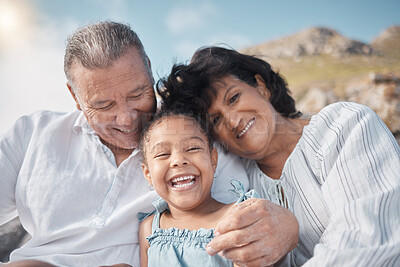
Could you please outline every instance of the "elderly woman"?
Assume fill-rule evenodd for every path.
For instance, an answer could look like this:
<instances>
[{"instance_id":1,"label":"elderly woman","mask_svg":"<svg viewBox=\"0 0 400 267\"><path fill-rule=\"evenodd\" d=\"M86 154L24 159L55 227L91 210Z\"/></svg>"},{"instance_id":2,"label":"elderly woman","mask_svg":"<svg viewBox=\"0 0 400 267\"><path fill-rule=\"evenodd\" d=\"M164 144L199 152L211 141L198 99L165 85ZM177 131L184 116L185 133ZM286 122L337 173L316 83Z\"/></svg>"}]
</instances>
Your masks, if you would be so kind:
<instances>
[{"instance_id":1,"label":"elderly woman","mask_svg":"<svg viewBox=\"0 0 400 267\"><path fill-rule=\"evenodd\" d=\"M355 103L336 103L328 106L309 119L304 119L298 111L283 78L265 61L221 47L208 47L197 51L188 65L175 65L170 76L159 82L158 89L165 107L178 105L191 106L194 112L207 112L217 140L229 151L242 157L249 176L251 187L256 189L264 198L289 209L299 221L299 243L289 256L291 265L320 266L400 266L400 149L393 136L385 125L371 109ZM227 251L238 244L223 242L223 234L209 244L213 247Z\"/></svg>"}]
</instances>

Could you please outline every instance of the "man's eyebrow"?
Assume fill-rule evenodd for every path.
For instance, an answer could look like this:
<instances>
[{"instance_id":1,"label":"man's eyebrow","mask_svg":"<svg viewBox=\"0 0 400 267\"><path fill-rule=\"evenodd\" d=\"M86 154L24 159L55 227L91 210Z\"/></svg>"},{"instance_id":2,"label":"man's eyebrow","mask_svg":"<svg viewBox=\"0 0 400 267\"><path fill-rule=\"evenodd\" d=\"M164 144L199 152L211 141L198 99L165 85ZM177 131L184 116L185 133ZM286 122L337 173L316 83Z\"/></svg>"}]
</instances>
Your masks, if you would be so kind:
<instances>
[{"instance_id":1,"label":"man's eyebrow","mask_svg":"<svg viewBox=\"0 0 400 267\"><path fill-rule=\"evenodd\" d=\"M145 91L145 89L146 89L148 85L141 85L137 87L128 92L128 96L130 94L138 93L140 91ZM95 105L97 106L105 104L112 101L113 100L108 99L106 100L102 100L96 101L91 105Z\"/></svg>"},{"instance_id":2,"label":"man's eyebrow","mask_svg":"<svg viewBox=\"0 0 400 267\"><path fill-rule=\"evenodd\" d=\"M144 91L146 89L147 85L141 85L137 87L128 92L128 94L137 93L139 91Z\"/></svg>"}]
</instances>

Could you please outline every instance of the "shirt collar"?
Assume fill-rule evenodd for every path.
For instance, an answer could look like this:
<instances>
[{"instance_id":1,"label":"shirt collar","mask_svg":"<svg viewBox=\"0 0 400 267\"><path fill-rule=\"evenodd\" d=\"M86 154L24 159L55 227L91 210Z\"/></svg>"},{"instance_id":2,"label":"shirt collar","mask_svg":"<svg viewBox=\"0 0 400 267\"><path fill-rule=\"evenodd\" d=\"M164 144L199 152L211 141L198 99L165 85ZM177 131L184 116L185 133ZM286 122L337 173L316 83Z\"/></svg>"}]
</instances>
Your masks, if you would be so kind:
<instances>
[{"instance_id":1,"label":"shirt collar","mask_svg":"<svg viewBox=\"0 0 400 267\"><path fill-rule=\"evenodd\" d=\"M82 111L77 111L80 112L73 126L73 128L72 130L74 134L91 134L97 136L99 135L92 129ZM130 156L131 157L133 157L137 155L138 153L138 156L142 157L142 153L139 148L135 148Z\"/></svg>"},{"instance_id":2,"label":"shirt collar","mask_svg":"<svg viewBox=\"0 0 400 267\"><path fill-rule=\"evenodd\" d=\"M73 133L78 134L96 134L96 132L92 129L82 111L79 111L80 113L75 122L73 126Z\"/></svg>"}]
</instances>

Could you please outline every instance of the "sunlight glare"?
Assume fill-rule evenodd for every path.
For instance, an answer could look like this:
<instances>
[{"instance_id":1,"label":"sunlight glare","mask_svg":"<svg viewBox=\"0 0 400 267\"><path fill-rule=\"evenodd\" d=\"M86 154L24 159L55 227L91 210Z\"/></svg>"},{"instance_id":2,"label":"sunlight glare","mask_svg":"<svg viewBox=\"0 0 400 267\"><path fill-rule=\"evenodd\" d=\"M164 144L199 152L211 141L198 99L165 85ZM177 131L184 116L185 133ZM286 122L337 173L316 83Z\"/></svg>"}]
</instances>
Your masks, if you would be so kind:
<instances>
[{"instance_id":1,"label":"sunlight glare","mask_svg":"<svg viewBox=\"0 0 400 267\"><path fill-rule=\"evenodd\" d=\"M0 29L1 33L9 33L13 31L18 28L18 15L16 9L8 2L0 2Z\"/></svg>"},{"instance_id":2,"label":"sunlight glare","mask_svg":"<svg viewBox=\"0 0 400 267\"><path fill-rule=\"evenodd\" d=\"M24 1L16 1L0 0L0 46L4 46L11 47L17 43L21 42L23 37L28 29L29 25L28 21L29 21L31 17L31 13L28 7Z\"/></svg>"}]
</instances>

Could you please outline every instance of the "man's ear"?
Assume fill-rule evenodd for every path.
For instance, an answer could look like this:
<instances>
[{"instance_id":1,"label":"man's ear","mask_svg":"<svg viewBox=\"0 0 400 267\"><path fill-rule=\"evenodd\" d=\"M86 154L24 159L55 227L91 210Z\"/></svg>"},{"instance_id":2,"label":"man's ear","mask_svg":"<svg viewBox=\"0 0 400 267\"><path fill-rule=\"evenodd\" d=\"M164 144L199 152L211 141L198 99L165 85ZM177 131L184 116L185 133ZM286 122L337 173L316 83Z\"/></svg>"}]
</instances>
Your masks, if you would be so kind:
<instances>
[{"instance_id":1,"label":"man's ear","mask_svg":"<svg viewBox=\"0 0 400 267\"><path fill-rule=\"evenodd\" d=\"M216 148L212 148L211 153L211 162L214 169L214 173L217 167L218 161L218 153Z\"/></svg>"},{"instance_id":2,"label":"man's ear","mask_svg":"<svg viewBox=\"0 0 400 267\"><path fill-rule=\"evenodd\" d=\"M142 168L145 179L147 180L150 185L153 185L152 182L150 171L147 165L143 163L141 163Z\"/></svg>"},{"instance_id":3,"label":"man's ear","mask_svg":"<svg viewBox=\"0 0 400 267\"><path fill-rule=\"evenodd\" d=\"M270 91L267 87L264 80L260 74L256 74L255 77L257 84L256 88L259 92L260 94L264 96L269 100L271 95Z\"/></svg>"},{"instance_id":4,"label":"man's ear","mask_svg":"<svg viewBox=\"0 0 400 267\"><path fill-rule=\"evenodd\" d=\"M72 87L69 83L68 81L67 84L66 84L73 98L76 103L76 106L78 110L82 110L82 108L81 108L77 98L74 91Z\"/></svg>"},{"instance_id":5,"label":"man's ear","mask_svg":"<svg viewBox=\"0 0 400 267\"><path fill-rule=\"evenodd\" d=\"M146 57L147 59L150 70L151 70L151 62L149 58L150 57Z\"/></svg>"}]
</instances>

